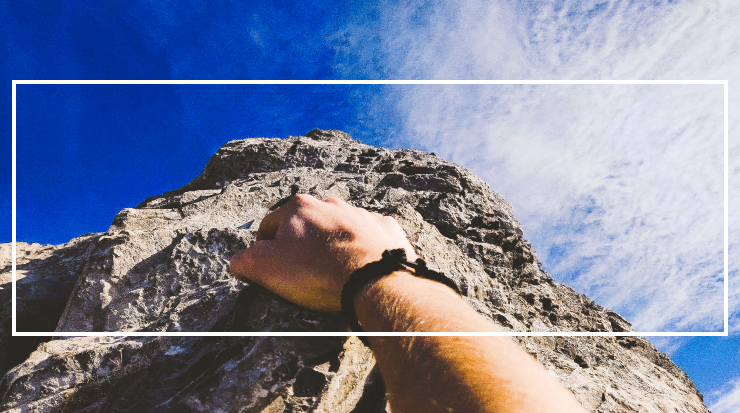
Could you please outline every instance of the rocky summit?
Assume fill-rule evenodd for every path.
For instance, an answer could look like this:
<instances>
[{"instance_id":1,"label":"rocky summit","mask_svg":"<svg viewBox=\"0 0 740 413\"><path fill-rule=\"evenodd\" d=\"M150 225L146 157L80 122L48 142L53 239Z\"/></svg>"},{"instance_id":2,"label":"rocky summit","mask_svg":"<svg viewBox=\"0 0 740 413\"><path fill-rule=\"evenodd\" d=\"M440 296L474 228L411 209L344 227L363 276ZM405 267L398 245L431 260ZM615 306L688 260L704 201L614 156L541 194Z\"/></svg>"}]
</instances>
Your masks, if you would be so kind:
<instances>
[{"instance_id":1,"label":"rocky summit","mask_svg":"<svg viewBox=\"0 0 740 413\"><path fill-rule=\"evenodd\" d=\"M630 332L632 327L624 318L548 277L526 239L509 203L468 170L430 154L413 150L390 150L362 144L341 131L313 129L303 137L239 139L223 145L208 162L202 174L180 189L146 199L140 205L118 212L106 233L87 234L58 246L17 243L17 331L49 332L46 337L11 337L11 244L1 245L0 301L0 412L381 412L387 409L384 389L370 350L350 334L338 314L313 312L293 305L260 287L232 279L228 258L254 241L261 218L296 193L309 193L321 199L332 197L397 218L420 255L455 281L469 305L504 331ZM700 394L684 372L646 340L638 337L542 337L514 337L517 342L575 394L587 410L594 412L707 412ZM73 332L217 332L223 336L73 337ZM306 336L252 336L250 332L300 332ZM344 332L342 337L309 335L315 332Z\"/></svg>"}]
</instances>

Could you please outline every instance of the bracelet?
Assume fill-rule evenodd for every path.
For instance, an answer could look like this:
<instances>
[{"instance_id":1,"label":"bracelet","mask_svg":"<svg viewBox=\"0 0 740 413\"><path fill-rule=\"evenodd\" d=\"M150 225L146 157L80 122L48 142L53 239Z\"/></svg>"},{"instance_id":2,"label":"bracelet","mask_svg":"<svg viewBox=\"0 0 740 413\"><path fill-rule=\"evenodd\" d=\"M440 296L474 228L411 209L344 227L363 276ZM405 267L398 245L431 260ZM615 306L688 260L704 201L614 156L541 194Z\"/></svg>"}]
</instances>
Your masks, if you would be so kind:
<instances>
[{"instance_id":1,"label":"bracelet","mask_svg":"<svg viewBox=\"0 0 740 413\"><path fill-rule=\"evenodd\" d=\"M413 262L408 262L404 249L384 250L381 260L369 263L353 272L344 286L341 293L341 311L347 323L353 332L364 332L357 319L354 304L355 295L369 282L403 269L413 269L413 275L441 283L451 288L459 294L461 294L457 286L441 272L428 268L426 262L420 258ZM370 346L366 336L358 337L365 345Z\"/></svg>"}]
</instances>

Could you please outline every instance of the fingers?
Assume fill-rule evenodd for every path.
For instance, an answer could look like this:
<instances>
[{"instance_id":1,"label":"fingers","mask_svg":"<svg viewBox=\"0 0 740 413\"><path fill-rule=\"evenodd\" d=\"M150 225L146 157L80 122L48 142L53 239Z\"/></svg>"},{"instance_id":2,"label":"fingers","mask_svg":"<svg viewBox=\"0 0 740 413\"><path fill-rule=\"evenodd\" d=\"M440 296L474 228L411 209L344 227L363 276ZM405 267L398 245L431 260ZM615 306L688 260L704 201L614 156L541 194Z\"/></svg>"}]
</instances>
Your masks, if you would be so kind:
<instances>
[{"instance_id":1,"label":"fingers","mask_svg":"<svg viewBox=\"0 0 740 413\"><path fill-rule=\"evenodd\" d=\"M295 194L288 202L266 215L261 222L256 235L256 240L267 240L274 239L281 224L290 216L295 213L298 208L306 206L317 201L313 196L305 194Z\"/></svg>"},{"instance_id":2,"label":"fingers","mask_svg":"<svg viewBox=\"0 0 740 413\"><path fill-rule=\"evenodd\" d=\"M232 257L229 263L231 273L235 277L244 281L253 281L262 284L268 278L268 274L274 272L274 260L279 259L276 248L272 240L258 240L248 248L239 252Z\"/></svg>"},{"instance_id":3,"label":"fingers","mask_svg":"<svg viewBox=\"0 0 740 413\"><path fill-rule=\"evenodd\" d=\"M290 200L265 216L260 223L256 236L257 240L248 248L234 255L229 264L232 275L241 280L256 283L297 304L313 309L328 310L337 308L339 292L351 271L368 262L379 259L383 249L405 248L410 261L415 259L415 254L403 230L394 218L353 206L338 198L329 198L321 201L310 195L296 194ZM349 234L345 237L339 237L335 234Z\"/></svg>"},{"instance_id":4,"label":"fingers","mask_svg":"<svg viewBox=\"0 0 740 413\"><path fill-rule=\"evenodd\" d=\"M280 216L284 214L278 214L279 209L265 216L260 223L256 236L256 240L267 240L274 239L280 224L283 218L284 217Z\"/></svg>"}]
</instances>

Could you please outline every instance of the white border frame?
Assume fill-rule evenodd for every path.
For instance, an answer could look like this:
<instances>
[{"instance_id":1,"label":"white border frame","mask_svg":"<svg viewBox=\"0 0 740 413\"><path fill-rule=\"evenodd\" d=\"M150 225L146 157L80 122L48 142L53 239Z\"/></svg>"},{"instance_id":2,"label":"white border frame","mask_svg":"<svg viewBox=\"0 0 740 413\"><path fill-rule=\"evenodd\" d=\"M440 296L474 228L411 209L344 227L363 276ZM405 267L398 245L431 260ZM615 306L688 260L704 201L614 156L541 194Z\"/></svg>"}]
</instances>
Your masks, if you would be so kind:
<instances>
[{"instance_id":1,"label":"white border frame","mask_svg":"<svg viewBox=\"0 0 740 413\"><path fill-rule=\"evenodd\" d=\"M401 336L519 336L524 337L547 336L572 336L583 337L606 336L729 336L729 290L728 275L729 225L728 204L729 174L729 151L728 80L12 80L12 336L206 336ZM720 332L455 332L407 333L385 332L367 332L363 334L357 334L353 332L16 332L16 88L18 84L137 84L186 85L203 84L219 85L234 84L319 85L325 84L336 85L373 85L378 84L397 85L590 85L723 85L724 95L724 289L724 330Z\"/></svg>"}]
</instances>

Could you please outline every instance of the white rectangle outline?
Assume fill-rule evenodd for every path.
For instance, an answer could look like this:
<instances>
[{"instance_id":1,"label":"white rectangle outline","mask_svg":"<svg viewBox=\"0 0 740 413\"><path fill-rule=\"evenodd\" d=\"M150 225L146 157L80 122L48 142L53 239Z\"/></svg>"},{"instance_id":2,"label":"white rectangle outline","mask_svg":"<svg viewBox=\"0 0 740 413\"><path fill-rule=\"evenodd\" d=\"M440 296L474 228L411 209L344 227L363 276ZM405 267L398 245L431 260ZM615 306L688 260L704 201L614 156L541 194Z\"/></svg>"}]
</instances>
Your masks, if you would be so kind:
<instances>
[{"instance_id":1,"label":"white rectangle outline","mask_svg":"<svg viewBox=\"0 0 740 413\"><path fill-rule=\"evenodd\" d=\"M12 336L171 336L350 336L354 335L371 336L516 336L523 337L546 336L572 336L583 337L606 336L661 336L665 337L680 336L729 336L729 313L728 252L729 238L728 212L729 166L729 151L728 80L12 80ZM368 332L361 334L350 332L16 332L16 153L16 84L129 84L193 85L198 84L219 85L242 84L308 85L376 85L380 84L393 85L605 85L723 85L724 95L724 290L724 330L720 332L423 332Z\"/></svg>"}]
</instances>

